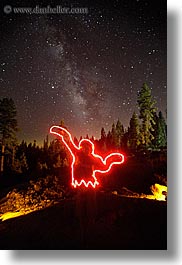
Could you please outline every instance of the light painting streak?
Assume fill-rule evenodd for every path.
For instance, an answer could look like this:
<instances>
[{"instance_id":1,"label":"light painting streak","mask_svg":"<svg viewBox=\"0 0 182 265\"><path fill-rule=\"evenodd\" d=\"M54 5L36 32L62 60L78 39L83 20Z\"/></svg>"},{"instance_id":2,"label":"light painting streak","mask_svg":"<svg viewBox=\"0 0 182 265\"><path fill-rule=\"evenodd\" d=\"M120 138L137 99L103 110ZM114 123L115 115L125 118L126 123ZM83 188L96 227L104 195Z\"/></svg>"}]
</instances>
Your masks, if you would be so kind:
<instances>
[{"instance_id":1,"label":"light painting streak","mask_svg":"<svg viewBox=\"0 0 182 265\"><path fill-rule=\"evenodd\" d=\"M69 151L72 157L71 170L71 176L72 180L71 183L74 188L84 185L87 189L88 188L90 184L94 189L99 183L96 177L97 172L102 174L107 173L111 170L112 166L117 164L118 165L123 163L124 161L124 155L118 152L112 153L107 156L103 159L102 156L99 155L95 153L95 147L93 143L93 142L88 139L83 139L79 142L78 146L76 145L75 144L69 131L62 127L58 126L52 126L50 129L50 133L54 134L60 137L62 141ZM82 178L79 182L75 177L74 170L76 158L75 157L75 151L80 151L82 148L82 143L86 143L91 146L92 149L91 154L95 159L98 162L103 166L104 166L105 170L98 169L94 169L92 173L93 181L86 181ZM67 138L68 137L69 141L65 139L64 135L62 134L65 134ZM109 160L115 158L115 161L112 162ZM60 132L55 131L57 128ZM120 161L116 161L119 159L120 157Z\"/></svg>"}]
</instances>

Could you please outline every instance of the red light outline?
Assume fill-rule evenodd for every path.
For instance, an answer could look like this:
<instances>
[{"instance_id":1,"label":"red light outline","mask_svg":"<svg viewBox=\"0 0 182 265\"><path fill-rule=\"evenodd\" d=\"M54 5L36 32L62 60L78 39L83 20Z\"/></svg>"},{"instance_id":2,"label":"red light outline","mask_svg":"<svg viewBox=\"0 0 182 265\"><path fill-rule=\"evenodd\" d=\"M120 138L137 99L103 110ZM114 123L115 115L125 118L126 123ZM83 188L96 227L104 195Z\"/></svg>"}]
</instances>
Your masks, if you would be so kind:
<instances>
[{"instance_id":1,"label":"red light outline","mask_svg":"<svg viewBox=\"0 0 182 265\"><path fill-rule=\"evenodd\" d=\"M98 184L99 186L99 183L95 175L97 174L95 173L101 173L101 174L109 172L114 164L122 164L124 161L124 155L120 153L115 152L110 154L103 159L101 155L95 154L95 147L93 143L93 142L88 139L83 139L79 142L78 146L76 146L69 131L64 128L63 127L54 125L50 129L50 133L59 136L65 145L68 149L72 157L71 172L72 181L71 183L74 188L81 186L83 184L87 189L90 184L94 189ZM65 132L69 138L69 139L71 143L75 149L80 150L82 142L88 142L90 143L92 147L92 151L91 154L96 158L100 159L103 165L107 166L107 160L112 156L119 156L123 159L120 161L118 161L110 163L108 166L107 170L98 170L100 169L93 170L92 177L94 178L94 182L90 181L88 181L86 182L83 178L79 183L74 177L74 172L75 156L73 152L68 144L64 139L63 135L60 134L60 133L53 131L53 128L56 128L61 130Z\"/></svg>"}]
</instances>

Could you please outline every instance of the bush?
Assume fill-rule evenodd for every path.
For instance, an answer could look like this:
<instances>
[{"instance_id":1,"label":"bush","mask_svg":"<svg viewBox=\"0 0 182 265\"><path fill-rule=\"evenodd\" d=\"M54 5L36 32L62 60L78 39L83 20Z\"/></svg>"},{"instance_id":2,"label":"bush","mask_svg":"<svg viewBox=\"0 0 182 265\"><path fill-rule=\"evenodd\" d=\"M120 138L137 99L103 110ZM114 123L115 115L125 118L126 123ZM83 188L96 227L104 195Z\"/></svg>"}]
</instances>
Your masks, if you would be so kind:
<instances>
[{"instance_id":1,"label":"bush","mask_svg":"<svg viewBox=\"0 0 182 265\"><path fill-rule=\"evenodd\" d=\"M58 178L56 177L48 176L45 178L40 179L37 181L30 181L27 189L26 190L22 190L14 189L7 194L6 197L6 201L0 206L0 210L1 214L3 214L7 212L15 212L19 211L23 212L27 212L33 211L44 208L56 203L64 198L64 193L65 193L62 186L58 184Z\"/></svg>"}]
</instances>

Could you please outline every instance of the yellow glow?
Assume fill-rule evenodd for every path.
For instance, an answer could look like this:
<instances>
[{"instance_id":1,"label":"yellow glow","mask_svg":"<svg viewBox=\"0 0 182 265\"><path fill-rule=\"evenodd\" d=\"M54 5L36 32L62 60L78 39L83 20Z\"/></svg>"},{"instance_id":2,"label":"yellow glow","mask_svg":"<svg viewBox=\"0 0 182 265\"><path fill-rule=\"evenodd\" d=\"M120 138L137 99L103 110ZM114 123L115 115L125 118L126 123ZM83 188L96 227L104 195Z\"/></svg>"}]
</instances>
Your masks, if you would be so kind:
<instances>
[{"instance_id":1,"label":"yellow glow","mask_svg":"<svg viewBox=\"0 0 182 265\"><path fill-rule=\"evenodd\" d=\"M133 195L125 196L128 197L139 198L143 198L155 200L162 201L166 201L167 186L165 186L155 183L157 184L155 184L151 186L151 190L153 194L153 195L140 194L131 196ZM40 206L35 208L35 205L34 208L30 209L26 208L26 209L14 212L7 212L3 214L0 216L0 220L3 221L17 217L25 215L30 213L41 209L46 207L41 207ZM113 192L113 194L118 195L117 192ZM164 193L166 194L163 194Z\"/></svg>"},{"instance_id":2,"label":"yellow glow","mask_svg":"<svg viewBox=\"0 0 182 265\"><path fill-rule=\"evenodd\" d=\"M166 201L167 186L165 186L155 183L157 184L155 184L151 186L151 190L153 194L151 195L141 194L136 195L138 196L127 196L130 197L144 198L148 199L162 201Z\"/></svg>"},{"instance_id":3,"label":"yellow glow","mask_svg":"<svg viewBox=\"0 0 182 265\"><path fill-rule=\"evenodd\" d=\"M8 219L14 218L25 214L22 212L7 212L8 213L4 213L2 216L1 214L0 220L4 221Z\"/></svg>"},{"instance_id":4,"label":"yellow glow","mask_svg":"<svg viewBox=\"0 0 182 265\"><path fill-rule=\"evenodd\" d=\"M33 210L28 210L24 211L22 210L15 212L7 212L3 214L0 216L0 220L4 221L10 219L21 216L26 215L39 209L35 209Z\"/></svg>"},{"instance_id":5,"label":"yellow glow","mask_svg":"<svg viewBox=\"0 0 182 265\"><path fill-rule=\"evenodd\" d=\"M162 192L167 193L167 186L165 186L158 184L154 184L153 186L152 184L151 190L153 194L154 195L150 195L154 197L152 198L160 201L164 201L166 200L166 196L167 195L163 194L164 193Z\"/></svg>"}]
</instances>

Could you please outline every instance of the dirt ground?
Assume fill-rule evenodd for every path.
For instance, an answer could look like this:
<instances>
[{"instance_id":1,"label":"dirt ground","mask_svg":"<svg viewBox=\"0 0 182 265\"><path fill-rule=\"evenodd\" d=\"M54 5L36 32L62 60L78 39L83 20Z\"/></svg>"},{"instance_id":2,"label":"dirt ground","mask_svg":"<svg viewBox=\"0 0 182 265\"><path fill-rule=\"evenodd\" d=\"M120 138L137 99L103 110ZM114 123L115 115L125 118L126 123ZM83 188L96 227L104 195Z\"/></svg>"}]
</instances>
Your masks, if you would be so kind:
<instances>
[{"instance_id":1,"label":"dirt ground","mask_svg":"<svg viewBox=\"0 0 182 265\"><path fill-rule=\"evenodd\" d=\"M100 249L167 249L167 203L163 202L144 199L121 197L115 195L107 194L99 192L91 195L79 194L72 199L62 201L63 202L48 208L28 214L28 215L10 219L0 223L0 249Z\"/></svg>"}]
</instances>

